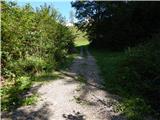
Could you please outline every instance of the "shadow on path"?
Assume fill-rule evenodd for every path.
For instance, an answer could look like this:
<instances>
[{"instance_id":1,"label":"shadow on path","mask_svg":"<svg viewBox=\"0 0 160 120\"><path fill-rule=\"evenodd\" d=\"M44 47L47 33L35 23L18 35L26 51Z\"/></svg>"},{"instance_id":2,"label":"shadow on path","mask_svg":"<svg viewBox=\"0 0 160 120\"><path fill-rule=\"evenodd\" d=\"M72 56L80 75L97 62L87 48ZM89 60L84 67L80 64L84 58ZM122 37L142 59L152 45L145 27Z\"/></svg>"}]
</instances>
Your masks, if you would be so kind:
<instances>
[{"instance_id":1,"label":"shadow on path","mask_svg":"<svg viewBox=\"0 0 160 120\"><path fill-rule=\"evenodd\" d=\"M87 120L83 117L85 116L79 112L72 111L74 112L71 114L67 114L69 115L65 114L61 115L63 116L64 119L65 117L65 120Z\"/></svg>"}]
</instances>

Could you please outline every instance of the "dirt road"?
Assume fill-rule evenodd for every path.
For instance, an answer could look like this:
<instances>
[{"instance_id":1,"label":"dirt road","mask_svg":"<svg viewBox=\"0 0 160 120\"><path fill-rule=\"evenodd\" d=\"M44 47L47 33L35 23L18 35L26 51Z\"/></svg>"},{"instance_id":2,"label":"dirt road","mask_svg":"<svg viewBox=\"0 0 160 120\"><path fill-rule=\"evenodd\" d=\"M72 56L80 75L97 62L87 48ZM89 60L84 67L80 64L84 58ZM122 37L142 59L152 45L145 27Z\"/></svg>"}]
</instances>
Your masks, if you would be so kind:
<instances>
[{"instance_id":1,"label":"dirt road","mask_svg":"<svg viewBox=\"0 0 160 120\"><path fill-rule=\"evenodd\" d=\"M117 97L114 96L101 89L102 88L101 84L103 81L101 77L99 75L99 71L94 58L86 49L81 48L81 50L80 55L76 57L71 66L69 71L62 71L67 75L63 75L63 78L55 80L52 81L46 84L37 85L32 89L37 89L38 92L40 96L40 98L36 105L26 106L21 107L16 110L15 112L11 113L10 118L16 120L124 120L124 118L119 115L119 113L114 112L114 108L113 106L117 104ZM7 117L3 117L3 115L2 114L2 119L4 120L8 119Z\"/></svg>"}]
</instances>

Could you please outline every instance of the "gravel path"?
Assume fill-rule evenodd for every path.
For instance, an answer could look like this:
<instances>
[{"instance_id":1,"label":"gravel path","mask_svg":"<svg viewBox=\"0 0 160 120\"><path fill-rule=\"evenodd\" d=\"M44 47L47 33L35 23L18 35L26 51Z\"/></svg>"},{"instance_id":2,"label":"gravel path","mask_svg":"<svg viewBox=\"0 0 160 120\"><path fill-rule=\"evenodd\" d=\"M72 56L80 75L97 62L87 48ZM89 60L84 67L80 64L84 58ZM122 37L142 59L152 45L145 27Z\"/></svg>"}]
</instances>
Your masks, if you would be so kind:
<instances>
[{"instance_id":1,"label":"gravel path","mask_svg":"<svg viewBox=\"0 0 160 120\"><path fill-rule=\"evenodd\" d=\"M40 98L36 105L29 106L25 106L18 108L15 112L11 113L10 112L10 117L4 116L2 113L2 120L7 120L10 118L14 120L124 120L124 118L119 115L119 113L114 112L113 106L117 104L117 97L109 94L101 89L102 78L100 78L98 69L94 57L85 49L81 49L80 55L76 57L76 58L73 62L70 69L67 73L68 75L63 78L52 81L46 84L45 84L34 86L37 90L40 95ZM79 78L76 76L79 76L85 80L88 81L83 83L78 81ZM85 52L85 57L84 55Z\"/></svg>"}]
</instances>

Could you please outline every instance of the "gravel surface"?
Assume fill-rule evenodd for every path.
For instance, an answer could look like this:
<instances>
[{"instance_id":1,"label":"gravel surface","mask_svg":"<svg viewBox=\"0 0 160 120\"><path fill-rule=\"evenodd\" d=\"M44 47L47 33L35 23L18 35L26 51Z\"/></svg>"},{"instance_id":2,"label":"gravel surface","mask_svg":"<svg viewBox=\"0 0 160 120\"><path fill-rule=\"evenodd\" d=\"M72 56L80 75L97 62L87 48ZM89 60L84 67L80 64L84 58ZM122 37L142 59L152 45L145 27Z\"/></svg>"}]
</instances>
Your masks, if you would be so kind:
<instances>
[{"instance_id":1,"label":"gravel surface","mask_svg":"<svg viewBox=\"0 0 160 120\"><path fill-rule=\"evenodd\" d=\"M2 120L11 120L9 119L18 120L124 120L124 119L120 114L115 112L113 106L117 104L118 103L117 98L116 96L110 94L103 90L98 87L100 87L103 80L101 79L99 75L99 71L97 67L96 62L94 58L87 50L83 49L81 49L80 55L76 57L71 66L69 71L66 72L71 75L75 77L65 76L63 78L51 81L46 84L39 85L35 85L34 87L38 86L37 89L38 94L39 92L40 97L36 105L26 106L21 107L19 108L15 111L8 114L6 114L2 113ZM78 79L79 78L75 79L78 76L80 76L88 82L79 82ZM84 57L84 52L86 52L86 54Z\"/></svg>"}]
</instances>

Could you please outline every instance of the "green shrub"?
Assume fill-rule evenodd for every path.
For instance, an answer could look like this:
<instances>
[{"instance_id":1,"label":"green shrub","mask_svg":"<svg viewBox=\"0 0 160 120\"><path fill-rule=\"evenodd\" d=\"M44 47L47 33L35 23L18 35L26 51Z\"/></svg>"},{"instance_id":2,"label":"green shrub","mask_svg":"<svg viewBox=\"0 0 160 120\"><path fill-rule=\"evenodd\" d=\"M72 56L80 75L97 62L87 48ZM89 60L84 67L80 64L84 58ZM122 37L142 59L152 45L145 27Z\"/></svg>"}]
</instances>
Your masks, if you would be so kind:
<instances>
[{"instance_id":1,"label":"green shrub","mask_svg":"<svg viewBox=\"0 0 160 120\"><path fill-rule=\"evenodd\" d=\"M100 68L102 75L104 78L104 85L107 91L118 95L122 97L122 100L120 101L121 105L119 106L119 110L123 112L126 116L128 119L135 120L139 120L143 119L149 115L153 116L154 115L160 116L160 82L160 51L160 43L159 38L160 40L160 34L156 34L158 35L153 36L152 40L150 40L150 42L145 43L133 48L129 48L124 52L117 52L101 50L92 50L95 57Z\"/></svg>"},{"instance_id":2,"label":"green shrub","mask_svg":"<svg viewBox=\"0 0 160 120\"><path fill-rule=\"evenodd\" d=\"M28 97L24 99L23 98L22 104L24 105L28 105L35 104L37 102L38 96L39 95L33 95Z\"/></svg>"},{"instance_id":3,"label":"green shrub","mask_svg":"<svg viewBox=\"0 0 160 120\"><path fill-rule=\"evenodd\" d=\"M121 107L120 107L123 112L129 120L143 120L146 116L146 114L150 114L151 112L150 106L146 105L145 101L143 99L137 98L131 98L129 99L125 99L122 104Z\"/></svg>"},{"instance_id":4,"label":"green shrub","mask_svg":"<svg viewBox=\"0 0 160 120\"><path fill-rule=\"evenodd\" d=\"M61 16L53 7L45 5L40 7L35 10L28 4L23 7L18 7L15 2L1 1L2 10L1 13L1 29L2 27L1 34L2 38L1 39L2 48L1 53L2 58L1 61L2 72L2 76L5 80L5 82L14 82L10 85L4 86L2 88L2 110L10 110L10 108L14 108L17 106L22 105L23 102L20 99L21 94L30 88L32 83L30 78L32 78L38 73L43 72L47 72L57 68L59 65L64 63L69 51L73 46L73 42L74 36L70 30L64 24L64 20ZM29 105L33 98L27 99ZM28 77L22 77L26 75Z\"/></svg>"},{"instance_id":5,"label":"green shrub","mask_svg":"<svg viewBox=\"0 0 160 120\"><path fill-rule=\"evenodd\" d=\"M2 4L2 53L1 51L2 59L2 74L5 78L10 77L12 73L16 75L18 74L31 73L35 73L40 71L45 70L51 69L50 64L54 68L56 68L56 65L63 63L69 50L73 47L73 42L74 36L69 28L64 25L64 20L57 11L53 8L49 6L45 5L39 8L35 12L30 5L27 5L22 8L18 7L15 3L11 2L7 2L3 1Z\"/></svg>"},{"instance_id":6,"label":"green shrub","mask_svg":"<svg viewBox=\"0 0 160 120\"><path fill-rule=\"evenodd\" d=\"M17 77L16 82L10 82L4 86L2 87L1 92L2 100L1 105L2 111L9 111L16 108L17 107L23 104L23 98L22 94L29 90L31 86L32 82L30 78L31 77L25 76L23 76L18 78Z\"/></svg>"},{"instance_id":7,"label":"green shrub","mask_svg":"<svg viewBox=\"0 0 160 120\"><path fill-rule=\"evenodd\" d=\"M118 79L118 83L122 86L124 86L125 89L131 93L136 96L138 95L143 97L145 101L148 105L151 105L152 109L157 110L155 111L160 111L159 104L160 106L160 68L160 44L159 37L160 39L160 34L157 34L157 35L153 37L151 42L147 43L144 44L134 48L128 49L126 52L126 56L127 56L125 60L120 62L119 65L118 69L116 74Z\"/></svg>"}]
</instances>

